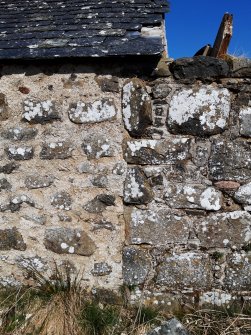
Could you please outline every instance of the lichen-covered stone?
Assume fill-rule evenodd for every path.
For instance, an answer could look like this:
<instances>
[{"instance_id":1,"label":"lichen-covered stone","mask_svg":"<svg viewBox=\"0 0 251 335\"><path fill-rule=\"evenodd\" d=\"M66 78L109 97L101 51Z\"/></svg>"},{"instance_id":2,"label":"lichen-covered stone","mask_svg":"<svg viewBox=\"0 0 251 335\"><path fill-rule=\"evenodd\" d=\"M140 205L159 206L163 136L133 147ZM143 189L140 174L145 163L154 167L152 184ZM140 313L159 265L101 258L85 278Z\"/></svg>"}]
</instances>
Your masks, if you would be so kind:
<instances>
[{"instance_id":1,"label":"lichen-covered stone","mask_svg":"<svg viewBox=\"0 0 251 335\"><path fill-rule=\"evenodd\" d=\"M3 190L10 190L12 186L11 185L6 178L2 178L1 180L0 178L0 192Z\"/></svg>"},{"instance_id":2,"label":"lichen-covered stone","mask_svg":"<svg viewBox=\"0 0 251 335\"><path fill-rule=\"evenodd\" d=\"M158 80L154 82L154 85L152 89L152 93L154 98L157 99L162 99L167 98L170 93L172 90L171 86L169 84L162 80Z\"/></svg>"},{"instance_id":3,"label":"lichen-covered stone","mask_svg":"<svg viewBox=\"0 0 251 335\"><path fill-rule=\"evenodd\" d=\"M247 137L251 137L251 107L241 108L239 115L240 123L240 134Z\"/></svg>"},{"instance_id":4,"label":"lichen-covered stone","mask_svg":"<svg viewBox=\"0 0 251 335\"><path fill-rule=\"evenodd\" d=\"M94 134L85 139L83 145L82 143L82 148L88 159L98 159L102 157L110 157L114 156L114 151L112 147L111 142L106 138L99 135L101 134Z\"/></svg>"},{"instance_id":5,"label":"lichen-covered stone","mask_svg":"<svg viewBox=\"0 0 251 335\"><path fill-rule=\"evenodd\" d=\"M56 253L61 254L75 254L85 256L90 256L96 251L96 246L92 239L82 230L66 228L60 228L50 228L45 231L44 245L48 249Z\"/></svg>"},{"instance_id":6,"label":"lichen-covered stone","mask_svg":"<svg viewBox=\"0 0 251 335\"><path fill-rule=\"evenodd\" d=\"M86 204L85 204L83 208L90 213L97 213L95 214L101 213L109 206L115 206L115 198L113 195L105 194L101 194L99 195L98 195L93 199Z\"/></svg>"},{"instance_id":7,"label":"lichen-covered stone","mask_svg":"<svg viewBox=\"0 0 251 335\"><path fill-rule=\"evenodd\" d=\"M13 159L19 161L24 160L28 160L32 159L34 155L34 151L32 146L18 146L20 147L14 146L12 146L7 148L6 147L5 151L9 159Z\"/></svg>"},{"instance_id":8,"label":"lichen-covered stone","mask_svg":"<svg viewBox=\"0 0 251 335\"><path fill-rule=\"evenodd\" d=\"M103 92L119 92L119 78L114 76L97 76L95 79L98 84Z\"/></svg>"},{"instance_id":9,"label":"lichen-covered stone","mask_svg":"<svg viewBox=\"0 0 251 335\"><path fill-rule=\"evenodd\" d=\"M103 99L95 101L91 103L79 102L70 106L69 115L69 119L73 122L78 124L91 123L96 123L111 120L115 118L117 111L113 99L109 99L103 98Z\"/></svg>"},{"instance_id":10,"label":"lichen-covered stone","mask_svg":"<svg viewBox=\"0 0 251 335\"><path fill-rule=\"evenodd\" d=\"M235 192L234 197L237 202L243 204L247 205L251 205L251 183L249 183L244 185L243 185L239 187L239 189Z\"/></svg>"},{"instance_id":11,"label":"lichen-covered stone","mask_svg":"<svg viewBox=\"0 0 251 335\"><path fill-rule=\"evenodd\" d=\"M0 121L4 121L8 119L9 116L8 107L6 96L2 93L0 93Z\"/></svg>"},{"instance_id":12,"label":"lichen-covered stone","mask_svg":"<svg viewBox=\"0 0 251 335\"><path fill-rule=\"evenodd\" d=\"M62 191L55 194L51 197L51 205L58 209L60 209L69 211L71 209L72 201L71 195L64 191Z\"/></svg>"},{"instance_id":13,"label":"lichen-covered stone","mask_svg":"<svg viewBox=\"0 0 251 335\"><path fill-rule=\"evenodd\" d=\"M124 202L130 204L145 204L151 202L153 198L153 193L145 175L144 174L142 169L138 167L128 168L126 179L124 185Z\"/></svg>"},{"instance_id":14,"label":"lichen-covered stone","mask_svg":"<svg viewBox=\"0 0 251 335\"><path fill-rule=\"evenodd\" d=\"M243 78L251 78L251 59L246 57L235 57L231 58L230 56L229 61L231 65L231 75L232 77Z\"/></svg>"},{"instance_id":15,"label":"lichen-covered stone","mask_svg":"<svg viewBox=\"0 0 251 335\"><path fill-rule=\"evenodd\" d=\"M227 128L231 104L231 97L229 91L224 88L219 88L211 86L200 86L202 87L183 88L173 95L170 104L169 112L167 120L167 126L170 131L175 134L186 134L200 136L208 136L220 133Z\"/></svg>"},{"instance_id":16,"label":"lichen-covered stone","mask_svg":"<svg viewBox=\"0 0 251 335\"><path fill-rule=\"evenodd\" d=\"M108 263L102 262L100 263L94 263L94 269L90 272L94 275L92 276L104 276L109 275L112 271L112 267L107 264Z\"/></svg>"},{"instance_id":17,"label":"lichen-covered stone","mask_svg":"<svg viewBox=\"0 0 251 335\"><path fill-rule=\"evenodd\" d=\"M35 138L38 132L38 130L34 128L25 128L17 127L15 128L11 128L2 132L1 131L1 136L5 139L17 141L23 141L21 140L27 141Z\"/></svg>"},{"instance_id":18,"label":"lichen-covered stone","mask_svg":"<svg viewBox=\"0 0 251 335\"><path fill-rule=\"evenodd\" d=\"M192 289L198 291L202 289L209 289L212 285L213 279L211 269L211 264L209 256L207 254L196 252L189 252L185 253L174 254L166 258L163 262L158 268L156 282L158 285L165 286L165 288L170 290L174 290L181 289L179 290Z\"/></svg>"},{"instance_id":19,"label":"lichen-covered stone","mask_svg":"<svg viewBox=\"0 0 251 335\"><path fill-rule=\"evenodd\" d=\"M25 100L23 104L23 108L24 110L22 116L23 120L28 122L31 123L37 123L42 124L56 120L60 120L60 116L56 110L55 106L55 102L51 101L52 100L41 101Z\"/></svg>"},{"instance_id":20,"label":"lichen-covered stone","mask_svg":"<svg viewBox=\"0 0 251 335\"><path fill-rule=\"evenodd\" d=\"M2 230L0 230L0 250L11 250L11 249L24 251L25 249L26 251L26 244L25 244L22 236L15 226L14 228Z\"/></svg>"},{"instance_id":21,"label":"lichen-covered stone","mask_svg":"<svg viewBox=\"0 0 251 335\"><path fill-rule=\"evenodd\" d=\"M162 246L167 247L174 244L178 245L187 243L189 236L189 219L185 216L180 216L177 214L173 214L171 210L167 208L160 207L153 210L143 210L134 208L130 209L131 208L125 209L124 215L126 223L126 239L129 244L149 244L155 246Z\"/></svg>"},{"instance_id":22,"label":"lichen-covered stone","mask_svg":"<svg viewBox=\"0 0 251 335\"><path fill-rule=\"evenodd\" d=\"M178 184L180 183L172 184L169 183L165 189L165 193L164 198L168 206L175 208L192 208L216 211L221 209L222 195L219 191L212 187L206 187L202 185L184 184Z\"/></svg>"},{"instance_id":23,"label":"lichen-covered stone","mask_svg":"<svg viewBox=\"0 0 251 335\"><path fill-rule=\"evenodd\" d=\"M0 204L0 212L10 211L13 212L19 211L22 205L22 204L26 204L32 207L36 206L35 205L34 201L29 197L26 195L18 195L10 198L9 202L8 202L4 204Z\"/></svg>"},{"instance_id":24,"label":"lichen-covered stone","mask_svg":"<svg viewBox=\"0 0 251 335\"><path fill-rule=\"evenodd\" d=\"M91 181L94 187L95 186L101 188L106 188L108 185L108 179L106 175L98 175L94 177Z\"/></svg>"},{"instance_id":25,"label":"lichen-covered stone","mask_svg":"<svg viewBox=\"0 0 251 335\"><path fill-rule=\"evenodd\" d=\"M191 139L189 138L183 137L175 137L165 140L146 140L148 139L126 141L124 151L124 157L127 162L132 164L147 165L170 164L175 164L181 161L187 160L192 157L190 153Z\"/></svg>"},{"instance_id":26,"label":"lichen-covered stone","mask_svg":"<svg viewBox=\"0 0 251 335\"><path fill-rule=\"evenodd\" d=\"M19 166L20 165L14 162L9 162L11 163L8 163L2 166L0 166L0 173L9 174L11 174L13 171L18 169Z\"/></svg>"},{"instance_id":27,"label":"lichen-covered stone","mask_svg":"<svg viewBox=\"0 0 251 335\"><path fill-rule=\"evenodd\" d=\"M55 176L48 175L50 176L44 175L46 176L30 175L32 176L28 176L25 180L25 184L28 189L35 189L48 187L52 185L55 178L53 177Z\"/></svg>"},{"instance_id":28,"label":"lichen-covered stone","mask_svg":"<svg viewBox=\"0 0 251 335\"><path fill-rule=\"evenodd\" d=\"M235 211L231 212L215 214L204 217L195 222L195 228L197 232L197 236L200 241L201 246L204 248L224 248L231 247L240 248L250 243L251 237L251 216L248 212L242 211Z\"/></svg>"},{"instance_id":29,"label":"lichen-covered stone","mask_svg":"<svg viewBox=\"0 0 251 335\"><path fill-rule=\"evenodd\" d=\"M22 217L22 218L28 221L30 221L36 224L43 225L45 225L47 220L47 219L46 215L25 215L23 216Z\"/></svg>"},{"instance_id":30,"label":"lichen-covered stone","mask_svg":"<svg viewBox=\"0 0 251 335\"><path fill-rule=\"evenodd\" d=\"M223 77L227 76L229 72L229 67L226 61L212 57L204 56L195 56L197 57L185 58L181 58L176 60L172 63L170 67L171 71L176 79L205 79Z\"/></svg>"},{"instance_id":31,"label":"lichen-covered stone","mask_svg":"<svg viewBox=\"0 0 251 335\"><path fill-rule=\"evenodd\" d=\"M188 331L185 328L178 319L174 318L171 319L171 320L164 322L159 326L152 330L151 330L144 335L189 335Z\"/></svg>"},{"instance_id":32,"label":"lichen-covered stone","mask_svg":"<svg viewBox=\"0 0 251 335\"><path fill-rule=\"evenodd\" d=\"M108 221L105 219L100 219L102 220L98 220L93 222L93 226L92 230L95 231L105 229L111 231L115 230L115 227L113 223L109 221Z\"/></svg>"},{"instance_id":33,"label":"lichen-covered stone","mask_svg":"<svg viewBox=\"0 0 251 335\"><path fill-rule=\"evenodd\" d=\"M251 146L249 142L244 140L229 141L221 139L213 139L211 154L209 161L209 166L210 178L217 181L226 180L241 182L251 179Z\"/></svg>"},{"instance_id":34,"label":"lichen-covered stone","mask_svg":"<svg viewBox=\"0 0 251 335\"><path fill-rule=\"evenodd\" d=\"M251 255L244 252L236 252L227 258L227 264L225 272L224 286L227 290L236 292L237 291L250 291L251 283Z\"/></svg>"},{"instance_id":35,"label":"lichen-covered stone","mask_svg":"<svg viewBox=\"0 0 251 335\"><path fill-rule=\"evenodd\" d=\"M56 159L66 159L72 157L72 154L73 148L70 142L60 141L58 142L43 143L42 149L40 153L40 158L43 159L49 159L47 160Z\"/></svg>"},{"instance_id":36,"label":"lichen-covered stone","mask_svg":"<svg viewBox=\"0 0 251 335\"><path fill-rule=\"evenodd\" d=\"M46 261L44 261L41 257L37 256L31 257L18 256L15 260L19 266L23 269L26 269L28 272L30 269L31 273L33 269L36 269L37 271L41 271L45 269L46 265Z\"/></svg>"},{"instance_id":37,"label":"lichen-covered stone","mask_svg":"<svg viewBox=\"0 0 251 335\"><path fill-rule=\"evenodd\" d=\"M122 106L122 110L124 123L125 127L131 136L137 137L142 136L145 132L146 128L152 123L152 109L151 100L147 92L144 82L137 78L135 78L125 83L123 87Z\"/></svg>"},{"instance_id":38,"label":"lichen-covered stone","mask_svg":"<svg viewBox=\"0 0 251 335\"><path fill-rule=\"evenodd\" d=\"M147 277L151 269L151 258L146 250L133 247L129 246L131 247L125 247L123 250L123 280L126 285L134 285L143 284Z\"/></svg>"}]
</instances>

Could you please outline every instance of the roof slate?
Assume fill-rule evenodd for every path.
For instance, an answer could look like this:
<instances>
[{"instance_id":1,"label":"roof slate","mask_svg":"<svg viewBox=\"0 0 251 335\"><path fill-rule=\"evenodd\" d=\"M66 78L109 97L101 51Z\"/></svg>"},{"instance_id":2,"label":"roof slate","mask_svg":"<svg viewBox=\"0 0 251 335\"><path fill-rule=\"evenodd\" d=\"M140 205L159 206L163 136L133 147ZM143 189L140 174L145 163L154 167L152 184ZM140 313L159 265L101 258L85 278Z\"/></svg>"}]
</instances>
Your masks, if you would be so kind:
<instances>
[{"instance_id":1,"label":"roof slate","mask_svg":"<svg viewBox=\"0 0 251 335\"><path fill-rule=\"evenodd\" d=\"M47 59L67 57L98 57L136 55L153 55L160 54L164 49L162 28L164 13L168 11L168 5L166 0L64 0L60 1L54 0L6 0L0 2L0 59Z\"/></svg>"}]
</instances>

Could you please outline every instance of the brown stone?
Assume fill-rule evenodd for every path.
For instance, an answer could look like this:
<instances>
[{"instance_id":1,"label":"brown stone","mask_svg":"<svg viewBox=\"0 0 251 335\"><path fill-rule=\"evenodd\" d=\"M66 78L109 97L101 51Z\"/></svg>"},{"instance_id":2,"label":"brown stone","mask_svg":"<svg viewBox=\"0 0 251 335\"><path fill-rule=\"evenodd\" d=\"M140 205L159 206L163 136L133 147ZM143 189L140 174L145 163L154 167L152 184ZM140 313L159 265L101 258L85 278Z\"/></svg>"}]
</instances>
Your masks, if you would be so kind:
<instances>
[{"instance_id":1,"label":"brown stone","mask_svg":"<svg viewBox=\"0 0 251 335\"><path fill-rule=\"evenodd\" d=\"M0 121L3 121L8 119L9 115L8 110L8 106L5 95L2 93L0 93Z\"/></svg>"},{"instance_id":2,"label":"brown stone","mask_svg":"<svg viewBox=\"0 0 251 335\"><path fill-rule=\"evenodd\" d=\"M23 238L21 234L17 229L15 226L14 228L2 230L0 230L0 250L10 250L12 249L19 250L23 251L26 250L26 245L23 240Z\"/></svg>"},{"instance_id":3,"label":"brown stone","mask_svg":"<svg viewBox=\"0 0 251 335\"><path fill-rule=\"evenodd\" d=\"M213 185L219 189L226 190L235 190L239 188L240 187L240 183L233 181L221 181L217 182Z\"/></svg>"}]
</instances>

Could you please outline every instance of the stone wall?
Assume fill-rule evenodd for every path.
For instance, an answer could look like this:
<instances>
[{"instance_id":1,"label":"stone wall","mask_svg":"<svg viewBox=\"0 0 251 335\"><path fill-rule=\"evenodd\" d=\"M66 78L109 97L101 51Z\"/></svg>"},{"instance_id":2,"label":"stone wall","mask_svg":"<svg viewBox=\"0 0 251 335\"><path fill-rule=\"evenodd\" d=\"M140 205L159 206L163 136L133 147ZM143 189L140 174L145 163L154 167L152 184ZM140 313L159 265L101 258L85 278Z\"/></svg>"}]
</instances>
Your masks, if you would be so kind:
<instances>
[{"instance_id":1,"label":"stone wall","mask_svg":"<svg viewBox=\"0 0 251 335\"><path fill-rule=\"evenodd\" d=\"M130 289L132 302L143 296L145 301L173 306L178 300L222 304L240 298L249 299L251 282L251 88L250 61L235 60L227 62L205 57L178 60L167 65L160 62L152 77L142 73L136 78L132 74L124 75L117 69L106 69L109 75L77 65L64 65L49 73L37 68L7 65L2 68L0 104L1 135L0 162L0 247L1 285L16 285L25 281L31 284L32 280L28 270L33 267L50 275L54 262L62 267L67 261L75 272L81 270L83 285L92 288L118 289L122 284Z\"/></svg>"}]
</instances>

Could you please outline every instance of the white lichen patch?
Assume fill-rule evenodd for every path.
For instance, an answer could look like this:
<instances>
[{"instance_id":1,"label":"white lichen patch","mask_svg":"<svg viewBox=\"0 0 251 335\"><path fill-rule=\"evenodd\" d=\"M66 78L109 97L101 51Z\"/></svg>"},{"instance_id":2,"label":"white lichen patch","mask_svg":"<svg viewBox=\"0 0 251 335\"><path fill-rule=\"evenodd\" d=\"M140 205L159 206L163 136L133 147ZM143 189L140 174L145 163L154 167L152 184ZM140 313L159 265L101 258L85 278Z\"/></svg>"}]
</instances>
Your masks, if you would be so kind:
<instances>
[{"instance_id":1,"label":"white lichen patch","mask_svg":"<svg viewBox=\"0 0 251 335\"><path fill-rule=\"evenodd\" d=\"M210 304L214 305L219 306L225 305L231 303L231 302L234 298L231 294L220 291L214 291L212 292L206 292L201 295L200 300L200 305L206 304Z\"/></svg>"},{"instance_id":2,"label":"white lichen patch","mask_svg":"<svg viewBox=\"0 0 251 335\"><path fill-rule=\"evenodd\" d=\"M131 100L132 90L134 87L132 82L128 82L123 88L123 98L122 102L123 108L123 118L126 129L130 131L132 130L131 123L130 121L132 113L131 112Z\"/></svg>"},{"instance_id":3,"label":"white lichen patch","mask_svg":"<svg viewBox=\"0 0 251 335\"><path fill-rule=\"evenodd\" d=\"M29 100L25 100L24 103L24 111L22 116L24 120L31 121L36 119L40 119L45 118L45 119L49 118L55 113L54 108L54 104L55 103L50 100L43 101L39 102Z\"/></svg>"},{"instance_id":4,"label":"white lichen patch","mask_svg":"<svg viewBox=\"0 0 251 335\"><path fill-rule=\"evenodd\" d=\"M84 123L91 123L100 122L112 119L116 116L116 108L112 99L101 99L103 100L98 100L91 103L78 102L76 106L70 109L69 113L69 117L72 122L81 124Z\"/></svg>"},{"instance_id":5,"label":"white lichen patch","mask_svg":"<svg viewBox=\"0 0 251 335\"><path fill-rule=\"evenodd\" d=\"M148 140L142 139L144 140L139 140L131 141L127 142L128 147L130 150L132 156L136 156L138 151L143 148L148 148L155 149L155 148L157 144L157 140Z\"/></svg>"},{"instance_id":6,"label":"white lichen patch","mask_svg":"<svg viewBox=\"0 0 251 335\"><path fill-rule=\"evenodd\" d=\"M236 192L234 196L237 201L243 204L251 205L251 183L250 183L243 185L239 187L238 191Z\"/></svg>"},{"instance_id":7,"label":"white lichen patch","mask_svg":"<svg viewBox=\"0 0 251 335\"><path fill-rule=\"evenodd\" d=\"M207 210L212 210L216 211L220 209L221 207L221 198L222 196L220 192L216 190L212 187L209 187L202 193L200 197L200 201L201 207Z\"/></svg>"}]
</instances>

